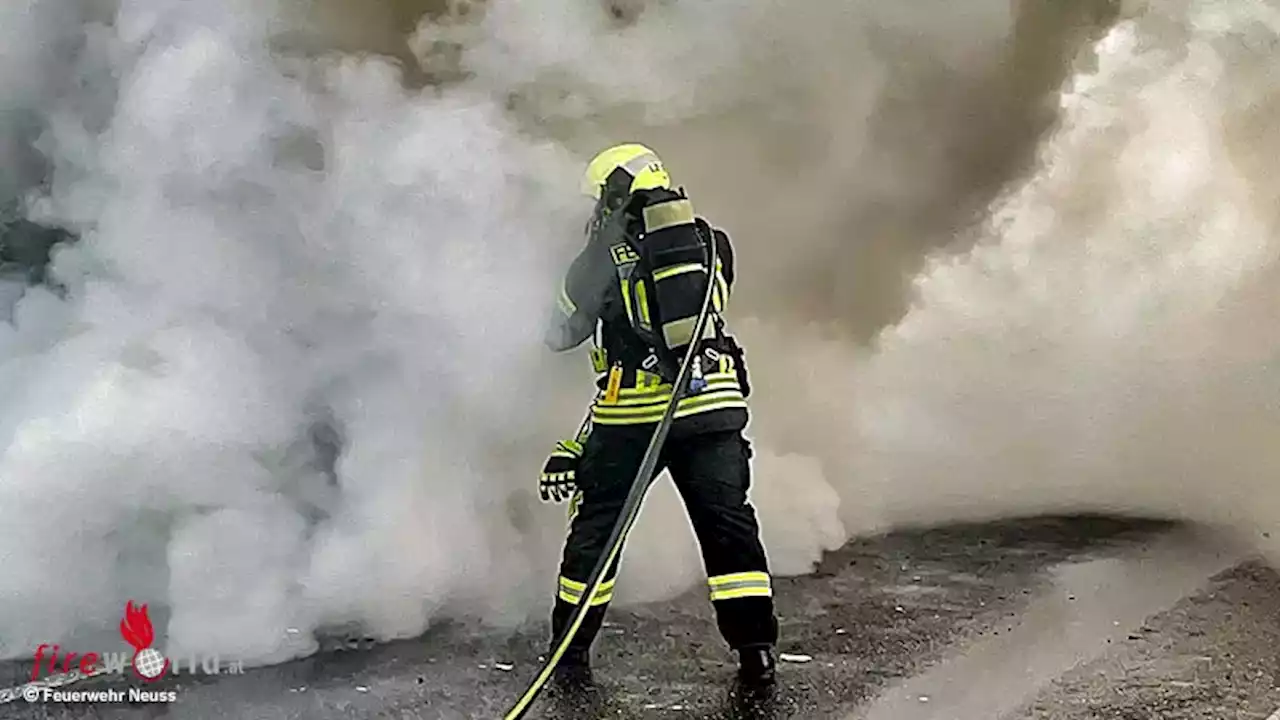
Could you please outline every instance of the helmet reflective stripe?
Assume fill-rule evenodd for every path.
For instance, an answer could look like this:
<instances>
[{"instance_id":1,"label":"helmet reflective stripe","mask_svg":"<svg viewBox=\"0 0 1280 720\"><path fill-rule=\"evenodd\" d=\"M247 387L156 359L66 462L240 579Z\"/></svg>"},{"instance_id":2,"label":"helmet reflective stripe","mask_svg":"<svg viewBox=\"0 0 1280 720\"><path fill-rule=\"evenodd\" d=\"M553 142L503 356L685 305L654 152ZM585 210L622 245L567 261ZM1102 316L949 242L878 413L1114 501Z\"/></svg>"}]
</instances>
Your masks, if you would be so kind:
<instances>
[{"instance_id":1,"label":"helmet reflective stripe","mask_svg":"<svg viewBox=\"0 0 1280 720\"><path fill-rule=\"evenodd\" d=\"M583 194L598 200L606 181L616 169L620 168L633 178L629 190L633 192L640 189L671 188L670 178L662 162L655 152L643 145L630 143L615 146L602 151L591 160L582 177L581 190Z\"/></svg>"}]
</instances>

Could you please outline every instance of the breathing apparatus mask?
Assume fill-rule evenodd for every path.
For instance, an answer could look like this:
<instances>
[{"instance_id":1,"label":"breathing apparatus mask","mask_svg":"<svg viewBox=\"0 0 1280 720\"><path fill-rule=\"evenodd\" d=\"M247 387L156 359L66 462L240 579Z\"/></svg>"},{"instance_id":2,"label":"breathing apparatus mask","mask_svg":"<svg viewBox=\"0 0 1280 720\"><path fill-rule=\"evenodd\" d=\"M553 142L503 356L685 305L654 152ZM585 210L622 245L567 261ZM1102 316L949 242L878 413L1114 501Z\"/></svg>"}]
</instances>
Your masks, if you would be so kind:
<instances>
[{"instance_id":1,"label":"breathing apparatus mask","mask_svg":"<svg viewBox=\"0 0 1280 720\"><path fill-rule=\"evenodd\" d=\"M633 178L627 171L618 167L607 177L599 198L595 201L591 214L584 228L585 239L589 243L607 227L614 223L620 233L626 218L618 216L631 198L630 188Z\"/></svg>"}]
</instances>

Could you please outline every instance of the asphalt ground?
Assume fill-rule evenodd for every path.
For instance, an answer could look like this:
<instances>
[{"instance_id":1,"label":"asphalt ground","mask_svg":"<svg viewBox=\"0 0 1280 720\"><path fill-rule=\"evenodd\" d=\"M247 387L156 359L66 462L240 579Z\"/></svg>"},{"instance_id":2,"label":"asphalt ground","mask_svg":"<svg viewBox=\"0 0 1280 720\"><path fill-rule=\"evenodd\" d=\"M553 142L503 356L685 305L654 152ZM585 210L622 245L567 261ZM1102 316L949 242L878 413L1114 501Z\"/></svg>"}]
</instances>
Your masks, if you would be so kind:
<instances>
[{"instance_id":1,"label":"asphalt ground","mask_svg":"<svg viewBox=\"0 0 1280 720\"><path fill-rule=\"evenodd\" d=\"M1050 518L899 533L862 540L829 555L813 575L775 581L783 639L779 686L770 697L748 696L734 688L735 660L719 639L705 594L695 591L668 603L613 609L595 652L596 689L583 695L545 691L528 718L564 718L774 718L900 720L1267 719L1280 703L1280 575L1167 524L1098 518ZM306 659L234 675L171 677L146 689L175 691L176 702L151 704L27 702L19 699L0 705L0 718L419 718L426 720L501 718L535 672L545 644L545 623L502 633L446 622L418 639L387 644L340 643ZM10 663L0 668L5 687L20 685L30 674L30 664ZM82 680L62 689L125 688L129 682L118 677Z\"/></svg>"}]
</instances>

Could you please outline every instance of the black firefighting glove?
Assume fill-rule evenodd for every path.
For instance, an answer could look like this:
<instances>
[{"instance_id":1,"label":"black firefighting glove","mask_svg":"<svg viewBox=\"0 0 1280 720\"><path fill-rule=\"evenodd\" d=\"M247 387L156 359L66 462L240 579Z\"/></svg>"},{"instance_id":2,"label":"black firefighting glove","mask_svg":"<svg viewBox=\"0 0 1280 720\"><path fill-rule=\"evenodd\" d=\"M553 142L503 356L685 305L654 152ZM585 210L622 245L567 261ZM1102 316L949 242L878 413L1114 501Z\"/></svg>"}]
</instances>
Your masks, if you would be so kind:
<instances>
[{"instance_id":1,"label":"black firefighting glove","mask_svg":"<svg viewBox=\"0 0 1280 720\"><path fill-rule=\"evenodd\" d=\"M576 491L576 472L583 453L583 445L575 440L559 441L546 461L539 480L539 493L541 501L558 503L570 499Z\"/></svg>"}]
</instances>

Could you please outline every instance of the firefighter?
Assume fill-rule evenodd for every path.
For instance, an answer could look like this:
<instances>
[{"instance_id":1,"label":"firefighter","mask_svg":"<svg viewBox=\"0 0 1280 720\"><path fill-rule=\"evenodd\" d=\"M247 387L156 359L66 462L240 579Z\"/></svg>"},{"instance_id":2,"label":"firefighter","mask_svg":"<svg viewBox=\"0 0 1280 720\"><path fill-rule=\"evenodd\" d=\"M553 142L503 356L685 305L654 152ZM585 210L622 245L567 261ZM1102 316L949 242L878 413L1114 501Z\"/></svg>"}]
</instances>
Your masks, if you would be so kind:
<instances>
[{"instance_id":1,"label":"firefighter","mask_svg":"<svg viewBox=\"0 0 1280 720\"><path fill-rule=\"evenodd\" d=\"M619 516L652 435L670 400L678 363L656 356L654 335L642 335L644 304L651 296L661 296L664 320L683 302L686 314L662 326L668 340L681 329L688 335L682 347L699 342L688 393L681 399L656 471L668 470L683 500L698 541L720 633L739 659L739 679L750 687L767 688L775 682L775 655L778 627L773 605L771 579L754 509L747 497L752 449L743 432L747 424L749 385L741 348L725 330L723 315L736 276L733 249L727 234L694 214L683 189L675 190L663 163L651 149L639 144L623 144L604 150L586 166L581 190L596 202L584 248L568 268L546 342L553 351L566 352L593 338L591 360L597 376L598 393L576 438L558 442L540 477L540 495L544 502L569 501L570 528L563 552L552 623L552 643L556 642L578 604L590 603L588 614L556 670L556 681L574 686L591 682L589 650L614 591L617 563L610 567L595 597L582 598L586 582ZM664 230L702 228L696 261L649 271L657 286L639 292L641 281L629 275L645 242L656 243ZM710 273L706 269L705 239L713 237L717 245L712 311L701 339L693 340L691 316L700 314ZM696 280L685 301L661 284L674 277Z\"/></svg>"}]
</instances>

